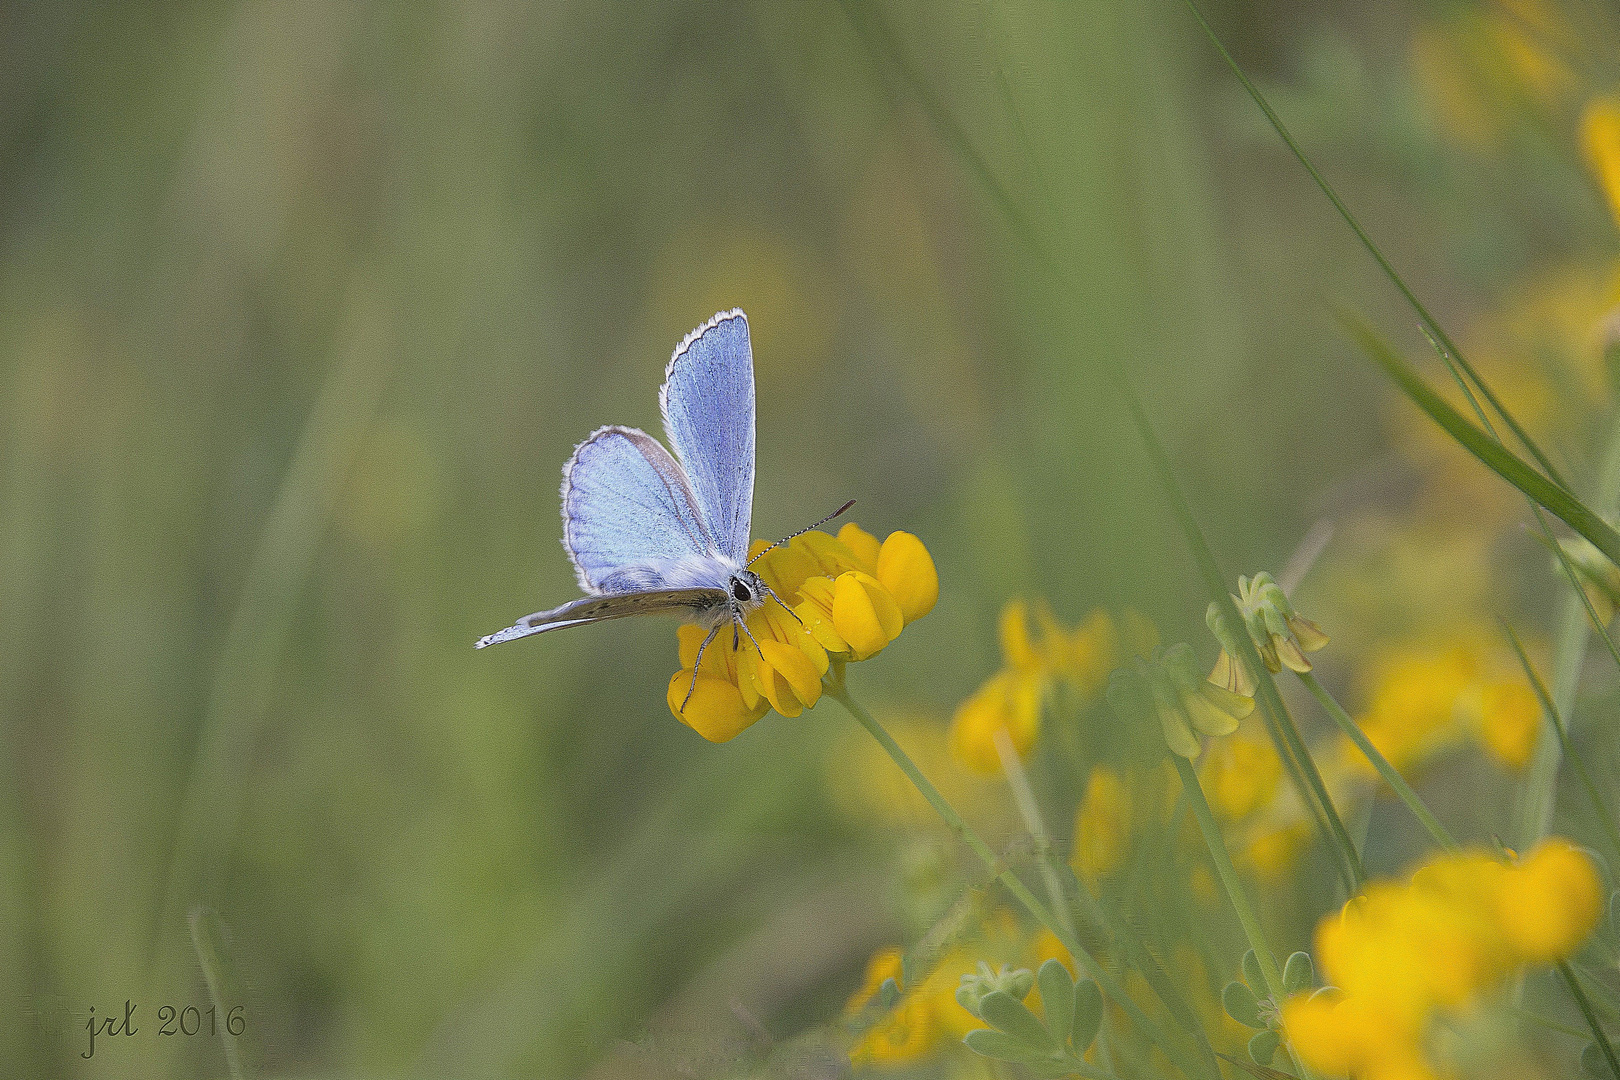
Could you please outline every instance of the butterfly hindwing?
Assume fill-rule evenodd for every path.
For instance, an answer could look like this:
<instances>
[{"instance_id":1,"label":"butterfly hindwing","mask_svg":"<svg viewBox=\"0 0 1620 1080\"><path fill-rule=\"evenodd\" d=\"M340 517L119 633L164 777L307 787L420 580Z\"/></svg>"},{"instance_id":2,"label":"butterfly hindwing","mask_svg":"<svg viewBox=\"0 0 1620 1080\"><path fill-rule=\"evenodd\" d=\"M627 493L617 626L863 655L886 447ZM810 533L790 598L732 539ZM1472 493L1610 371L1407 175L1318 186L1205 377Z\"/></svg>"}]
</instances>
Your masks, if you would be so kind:
<instances>
[{"instance_id":1,"label":"butterfly hindwing","mask_svg":"<svg viewBox=\"0 0 1620 1080\"><path fill-rule=\"evenodd\" d=\"M755 390L748 322L740 309L718 314L685 338L670 360L660 398L668 438L688 477L700 511L724 555L740 565L746 561L751 529L751 514L755 467Z\"/></svg>"},{"instance_id":2,"label":"butterfly hindwing","mask_svg":"<svg viewBox=\"0 0 1620 1080\"><path fill-rule=\"evenodd\" d=\"M684 471L657 440L636 429L610 426L599 430L579 445L565 466L562 490L563 544L574 564L582 589L599 594L706 586L723 589L727 578L713 567L716 542Z\"/></svg>"},{"instance_id":3,"label":"butterfly hindwing","mask_svg":"<svg viewBox=\"0 0 1620 1080\"><path fill-rule=\"evenodd\" d=\"M629 616L667 612L676 612L692 616L724 606L727 595L723 589L690 588L645 591L613 595L584 597L550 610L526 616L512 626L482 638L475 644L477 648L557 629Z\"/></svg>"}]
</instances>

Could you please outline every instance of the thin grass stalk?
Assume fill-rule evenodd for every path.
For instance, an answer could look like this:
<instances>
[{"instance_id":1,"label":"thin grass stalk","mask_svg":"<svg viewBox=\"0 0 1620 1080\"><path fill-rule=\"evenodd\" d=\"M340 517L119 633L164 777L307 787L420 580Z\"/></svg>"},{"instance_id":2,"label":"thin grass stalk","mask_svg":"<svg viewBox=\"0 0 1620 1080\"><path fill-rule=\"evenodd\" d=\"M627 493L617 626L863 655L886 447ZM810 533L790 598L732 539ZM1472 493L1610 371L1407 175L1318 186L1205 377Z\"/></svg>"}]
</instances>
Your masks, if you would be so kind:
<instances>
[{"instance_id":1,"label":"thin grass stalk","mask_svg":"<svg viewBox=\"0 0 1620 1080\"><path fill-rule=\"evenodd\" d=\"M1573 751L1561 715L1529 658L1520 639L1511 626L1503 622L1503 628L1552 728L1563 755L1568 758L1593 807L1595 814L1609 844L1611 857L1617 860L1614 865L1620 866L1620 832L1583 761Z\"/></svg>"},{"instance_id":2,"label":"thin grass stalk","mask_svg":"<svg viewBox=\"0 0 1620 1080\"><path fill-rule=\"evenodd\" d=\"M1514 836L1525 850L1548 833L1551 825L1562 747L1556 739L1538 740L1514 814ZM1586 598L1583 591L1567 600L1559 616L1553 663L1552 701L1571 727L1576 722L1575 707L1588 640L1589 617L1582 617ZM1601 512L1611 514L1620 508L1620 413L1616 413L1599 469L1594 503Z\"/></svg>"},{"instance_id":3,"label":"thin grass stalk","mask_svg":"<svg viewBox=\"0 0 1620 1080\"><path fill-rule=\"evenodd\" d=\"M1311 672L1301 672L1298 677L1340 729L1357 747L1384 780L1419 821L1438 845L1450 853L1460 851L1460 845L1395 768L1383 755L1337 701L1320 683Z\"/></svg>"},{"instance_id":4,"label":"thin grass stalk","mask_svg":"<svg viewBox=\"0 0 1620 1080\"><path fill-rule=\"evenodd\" d=\"M1620 1060L1602 1027L1588 998L1567 961L1560 960L1556 965L1561 978L1587 1023L1593 1039L1606 1061L1614 1077L1620 1078Z\"/></svg>"},{"instance_id":5,"label":"thin grass stalk","mask_svg":"<svg viewBox=\"0 0 1620 1080\"><path fill-rule=\"evenodd\" d=\"M1232 862L1222 834L1202 790L1200 782L1190 760L1178 754L1171 754L1193 813L1198 823L1219 879L1242 928L1250 948L1254 950L1266 987L1267 996L1278 1005L1285 1000L1281 974L1254 909ZM1289 1046L1289 1052L1303 1076L1310 1080L1312 1075Z\"/></svg>"},{"instance_id":6,"label":"thin grass stalk","mask_svg":"<svg viewBox=\"0 0 1620 1080\"><path fill-rule=\"evenodd\" d=\"M1551 462L1501 402L1457 347L1448 334L1395 269L1330 184L1306 155L1263 94L1231 54L1194 0L1184 0L1208 38L1296 158L1330 201L1361 243L1418 316L1426 330L1434 336L1457 361L1519 440L1557 485L1568 490L1569 486Z\"/></svg>"}]
</instances>

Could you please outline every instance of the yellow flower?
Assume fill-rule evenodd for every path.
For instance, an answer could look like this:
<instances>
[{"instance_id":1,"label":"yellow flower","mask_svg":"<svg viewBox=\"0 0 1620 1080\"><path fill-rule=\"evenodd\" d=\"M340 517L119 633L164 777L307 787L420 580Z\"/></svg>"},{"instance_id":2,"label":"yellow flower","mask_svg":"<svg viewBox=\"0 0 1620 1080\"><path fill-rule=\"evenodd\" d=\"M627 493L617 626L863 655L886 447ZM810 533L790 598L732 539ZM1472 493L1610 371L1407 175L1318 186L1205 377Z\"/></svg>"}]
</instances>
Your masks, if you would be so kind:
<instances>
[{"instance_id":1,"label":"yellow flower","mask_svg":"<svg viewBox=\"0 0 1620 1080\"><path fill-rule=\"evenodd\" d=\"M930 555L914 535L896 531L882 543L850 522L835 537L814 530L767 551L763 540L752 545L753 568L782 601L769 600L747 615L747 635L724 627L695 665L706 630L689 624L678 628L681 668L670 681L666 699L673 714L712 742L730 740L772 709L789 718L816 704L833 658L854 662L870 658L898 637L904 625L929 612L938 596L938 576Z\"/></svg>"},{"instance_id":2,"label":"yellow flower","mask_svg":"<svg viewBox=\"0 0 1620 1080\"><path fill-rule=\"evenodd\" d=\"M1528 766L1540 730L1542 713L1540 703L1533 691L1522 683L1503 682L1487 684L1481 688L1479 696L1479 737L1491 754L1504 764L1517 771Z\"/></svg>"},{"instance_id":3,"label":"yellow flower","mask_svg":"<svg viewBox=\"0 0 1620 1080\"><path fill-rule=\"evenodd\" d=\"M1125 781L1115 769L1100 765L1093 768L1087 783L1086 792L1076 814L1074 847L1070 864L1090 884L1111 873L1123 863L1130 850L1132 816L1130 794Z\"/></svg>"},{"instance_id":4,"label":"yellow flower","mask_svg":"<svg viewBox=\"0 0 1620 1080\"><path fill-rule=\"evenodd\" d=\"M952 724L951 745L959 761L969 768L988 775L1000 774L1001 763L993 738L1004 729L1021 757L1032 751L1039 734L1042 706L1056 687L1067 687L1083 703L1094 697L1117 658L1118 636L1111 616L1097 609L1073 632L1063 628L1044 601L1035 603L1033 614L1024 599L1008 600L1000 613L998 628L1003 667L958 707Z\"/></svg>"},{"instance_id":5,"label":"yellow flower","mask_svg":"<svg viewBox=\"0 0 1620 1080\"><path fill-rule=\"evenodd\" d=\"M992 775L1001 772L1001 759L994 740L997 731L1005 731L1015 751L1025 757L1033 747L1039 732L1042 685L1040 680L1024 677L1014 670L1004 670L994 676L957 708L950 730L950 744L953 755L964 767L981 774Z\"/></svg>"},{"instance_id":6,"label":"yellow flower","mask_svg":"<svg viewBox=\"0 0 1620 1080\"><path fill-rule=\"evenodd\" d=\"M1596 97L1586 105L1581 116L1580 137L1582 150L1601 185L1617 222L1620 223L1620 100L1612 96Z\"/></svg>"},{"instance_id":7,"label":"yellow flower","mask_svg":"<svg viewBox=\"0 0 1620 1080\"><path fill-rule=\"evenodd\" d=\"M1237 821L1245 818L1270 802L1276 793L1282 772L1282 766L1270 742L1239 734L1216 743L1210 750L1200 768L1200 778L1214 809L1229 821Z\"/></svg>"},{"instance_id":8,"label":"yellow flower","mask_svg":"<svg viewBox=\"0 0 1620 1080\"><path fill-rule=\"evenodd\" d=\"M1539 846L1507 876L1497 897L1497 915L1510 945L1521 960L1531 963L1549 963L1570 955L1593 930L1603 910L1603 886L1589 857L1563 840L1553 837Z\"/></svg>"},{"instance_id":9,"label":"yellow flower","mask_svg":"<svg viewBox=\"0 0 1620 1080\"><path fill-rule=\"evenodd\" d=\"M1435 1015L1455 1016L1472 1007L1476 999L1505 985L1522 965L1550 963L1570 955L1593 929L1602 911L1602 885L1589 858L1563 840L1552 837L1516 864L1477 851L1437 856L1416 871L1407 885L1377 882L1317 927L1316 955L1326 978L1339 988L1337 996L1294 997L1283 1006L1283 1020L1293 1046L1307 1064L1326 1074L1378 1078L1434 1075L1425 1050L1425 1033Z\"/></svg>"}]
</instances>

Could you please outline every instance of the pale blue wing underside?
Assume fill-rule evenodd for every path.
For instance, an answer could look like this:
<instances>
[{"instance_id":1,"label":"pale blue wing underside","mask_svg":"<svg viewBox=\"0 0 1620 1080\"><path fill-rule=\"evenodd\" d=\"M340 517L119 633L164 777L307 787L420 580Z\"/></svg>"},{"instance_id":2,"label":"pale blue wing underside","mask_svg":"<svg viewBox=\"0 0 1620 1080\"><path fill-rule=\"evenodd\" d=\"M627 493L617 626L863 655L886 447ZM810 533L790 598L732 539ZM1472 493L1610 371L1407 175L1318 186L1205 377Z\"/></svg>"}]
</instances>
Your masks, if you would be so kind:
<instances>
[{"instance_id":1,"label":"pale blue wing underside","mask_svg":"<svg viewBox=\"0 0 1620 1080\"><path fill-rule=\"evenodd\" d=\"M550 610L535 613L517 621L514 625L480 639L474 647L479 648L552 630L623 617L668 612L676 612L694 617L727 604L727 594L723 589L693 588L645 591L616 595L584 597Z\"/></svg>"},{"instance_id":2,"label":"pale blue wing underside","mask_svg":"<svg viewBox=\"0 0 1620 1080\"><path fill-rule=\"evenodd\" d=\"M565 467L562 488L563 544L574 564L581 587L590 594L605 594L692 587L726 588L729 572L716 558L719 548L684 472L659 442L638 429L610 427L599 430L579 445Z\"/></svg>"},{"instance_id":3,"label":"pale blue wing underside","mask_svg":"<svg viewBox=\"0 0 1620 1080\"><path fill-rule=\"evenodd\" d=\"M720 313L685 338L670 360L660 398L668 438L688 477L701 514L718 543L720 552L739 565L746 561L751 531L751 513L755 468L755 387L748 324L741 309Z\"/></svg>"}]
</instances>

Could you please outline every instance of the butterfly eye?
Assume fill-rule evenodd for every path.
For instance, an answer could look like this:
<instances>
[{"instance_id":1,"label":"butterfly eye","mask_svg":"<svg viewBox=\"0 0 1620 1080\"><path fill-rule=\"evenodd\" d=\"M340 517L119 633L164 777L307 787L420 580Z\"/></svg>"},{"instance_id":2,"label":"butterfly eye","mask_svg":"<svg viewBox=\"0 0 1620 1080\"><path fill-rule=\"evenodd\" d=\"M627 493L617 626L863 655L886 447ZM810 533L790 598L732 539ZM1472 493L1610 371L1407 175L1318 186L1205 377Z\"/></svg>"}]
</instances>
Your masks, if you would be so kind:
<instances>
[{"instance_id":1,"label":"butterfly eye","mask_svg":"<svg viewBox=\"0 0 1620 1080\"><path fill-rule=\"evenodd\" d=\"M732 592L735 599L740 602L749 602L752 598L752 594L747 584L741 580L733 578L732 583Z\"/></svg>"}]
</instances>

